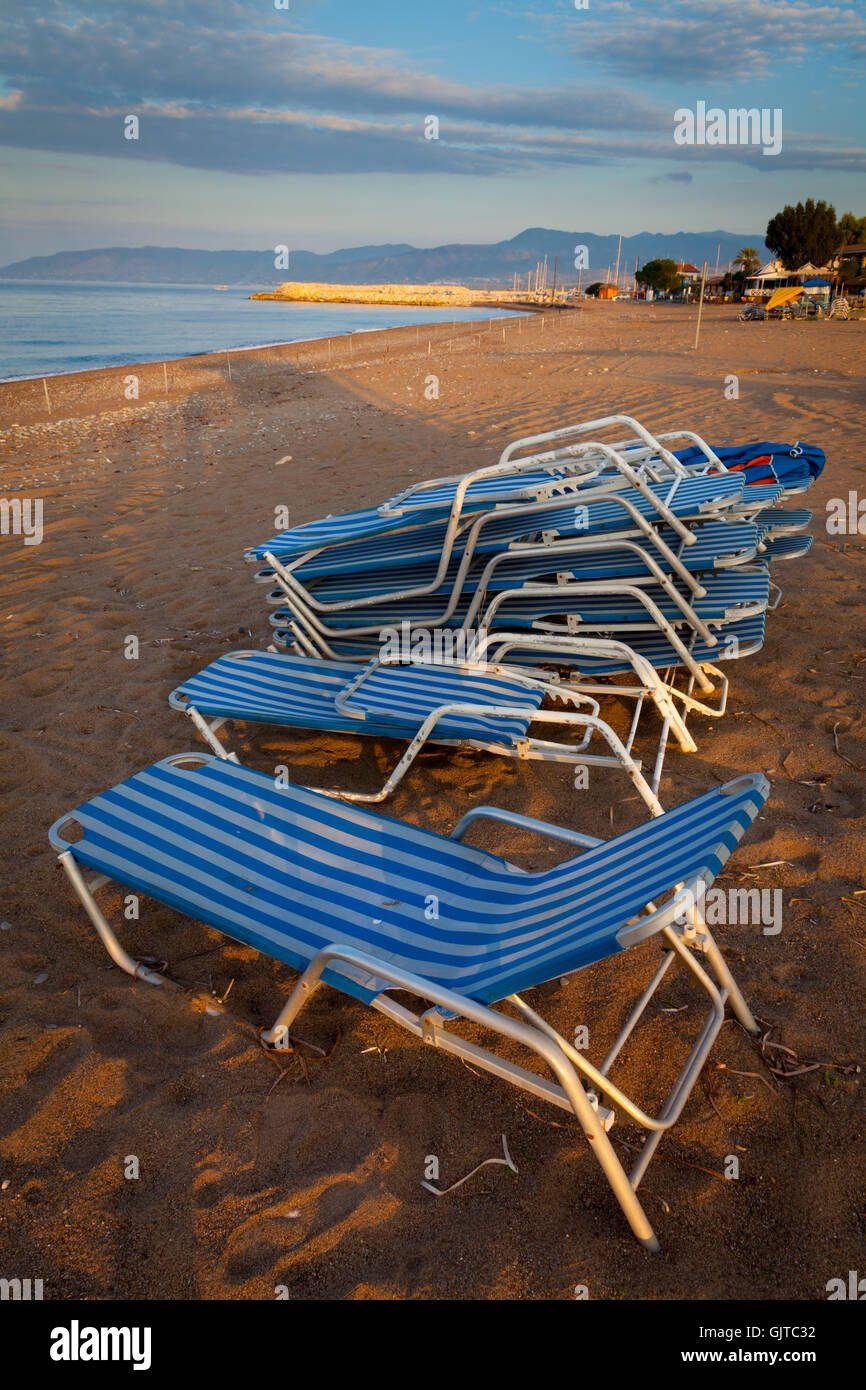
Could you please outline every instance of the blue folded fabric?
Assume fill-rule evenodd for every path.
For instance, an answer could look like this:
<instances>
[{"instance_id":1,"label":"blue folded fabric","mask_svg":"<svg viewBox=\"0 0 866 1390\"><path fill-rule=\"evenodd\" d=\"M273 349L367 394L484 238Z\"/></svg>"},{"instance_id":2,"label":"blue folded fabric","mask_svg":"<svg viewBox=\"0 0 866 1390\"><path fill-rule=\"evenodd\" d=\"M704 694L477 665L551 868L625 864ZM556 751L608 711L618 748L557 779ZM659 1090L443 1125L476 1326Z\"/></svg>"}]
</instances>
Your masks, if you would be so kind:
<instances>
[{"instance_id":1,"label":"blue folded fabric","mask_svg":"<svg viewBox=\"0 0 866 1390\"><path fill-rule=\"evenodd\" d=\"M780 482L788 486L804 481L812 482L821 474L825 463L825 452L817 446L799 442L794 445L764 441L746 445L720 447L712 445L713 451L727 468L745 468L754 460L769 457L770 467ZM705 462L705 455L697 446L676 453L677 459L686 466Z\"/></svg>"}]
</instances>

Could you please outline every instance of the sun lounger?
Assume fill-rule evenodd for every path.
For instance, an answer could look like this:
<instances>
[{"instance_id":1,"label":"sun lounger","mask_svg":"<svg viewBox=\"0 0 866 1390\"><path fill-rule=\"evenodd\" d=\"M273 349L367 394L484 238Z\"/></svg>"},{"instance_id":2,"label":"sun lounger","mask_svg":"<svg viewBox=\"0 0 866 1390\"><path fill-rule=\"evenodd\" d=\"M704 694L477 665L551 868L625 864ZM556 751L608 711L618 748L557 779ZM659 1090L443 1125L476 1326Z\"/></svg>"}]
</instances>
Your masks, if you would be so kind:
<instances>
[{"instance_id":1,"label":"sun lounger","mask_svg":"<svg viewBox=\"0 0 866 1390\"><path fill-rule=\"evenodd\" d=\"M555 761L587 767L614 767L625 772L654 815L662 809L630 750L598 715L598 701L537 678L469 663L384 665L376 659L360 670L357 666L272 652L242 651L224 655L172 692L168 703L188 716L210 747L222 758L233 757L216 734L226 720L408 740L409 746L378 793L320 790L347 800L379 802L391 794L428 740L438 745L470 748L519 759ZM538 726L547 724L573 735L570 744L541 738ZM554 700L561 708L540 709L544 697Z\"/></svg>"},{"instance_id":2,"label":"sun lounger","mask_svg":"<svg viewBox=\"0 0 866 1390\"><path fill-rule=\"evenodd\" d=\"M761 511L755 518L755 524L764 535L773 538L800 533L807 528L813 517L812 511L804 508L788 508L770 507Z\"/></svg>"},{"instance_id":3,"label":"sun lounger","mask_svg":"<svg viewBox=\"0 0 866 1390\"><path fill-rule=\"evenodd\" d=\"M714 687L689 652L689 633L697 634L709 648L719 640L714 630L766 610L771 584L766 566L746 566L706 577L701 599L680 592L673 581L665 579L666 588L644 587L617 580L606 583L568 584L527 584L518 589L499 592L482 608L480 593L462 603L447 628L462 632L525 628L534 632L610 634L630 644L637 633L661 631L677 654L676 664L686 666L699 686L707 693ZM326 626L296 602L274 611L269 620L279 631L304 629L314 649L333 660L340 655L334 639L365 636L380 647L384 633L403 624L428 630L440 627L441 604L434 598L364 610L363 617L349 614L343 627Z\"/></svg>"},{"instance_id":4,"label":"sun lounger","mask_svg":"<svg viewBox=\"0 0 866 1390\"><path fill-rule=\"evenodd\" d=\"M648 535L646 523L666 523L687 545L692 543L687 521L698 520L741 499L746 485L742 476L733 473L692 477L642 484L642 488L612 488L608 482L594 482L565 501L560 497L485 509L477 516L465 517L450 537L447 525L425 519L417 524L389 525L387 531L357 538L351 517L330 519L335 538L331 545L310 546L306 526L282 533L246 552L248 560L293 562L292 575L300 582L328 573L354 573L360 569L391 570L429 559L463 555L476 530L478 535L471 545L471 553L486 553L535 533L555 531L560 536L581 538L591 534L635 530L644 522L641 534Z\"/></svg>"},{"instance_id":5,"label":"sun lounger","mask_svg":"<svg viewBox=\"0 0 866 1390\"><path fill-rule=\"evenodd\" d=\"M654 753L654 767L649 786L658 793L668 739L672 733L683 752L696 752L697 744L687 725L688 715L697 714L717 719L725 714L729 680L717 664L753 655L763 646L765 635L765 611L720 627L714 643L706 643L696 634L674 643L662 632L637 630L629 634L629 642L579 632L565 636L563 631L497 631L478 635L472 657L507 673L527 674L556 687L561 684L591 698L634 700L633 716L624 746L631 754L644 708L655 707L661 722ZM291 647L307 652L324 668L342 662L363 664L377 657L382 649L368 638L344 639L335 643L340 655L331 654L323 664L318 649L304 645L303 632L294 628L273 631L274 648L282 653ZM677 683L678 668L685 666L685 688ZM706 703L712 692L715 704Z\"/></svg>"},{"instance_id":6,"label":"sun lounger","mask_svg":"<svg viewBox=\"0 0 866 1390\"><path fill-rule=\"evenodd\" d=\"M795 535L782 535L768 539L765 543L762 557L771 563L780 560L799 558L808 553L813 543L813 537L808 534L799 534Z\"/></svg>"},{"instance_id":7,"label":"sun lounger","mask_svg":"<svg viewBox=\"0 0 866 1390\"><path fill-rule=\"evenodd\" d=\"M770 788L762 776L743 777L605 842L486 806L466 813L450 840L298 787L277 787L272 778L209 755L187 754L165 759L62 817L50 830L50 843L114 963L138 979L160 985L163 976L127 955L93 896L107 879L149 896L304 973L264 1042L286 1046L294 1018L322 981L371 1006L411 1033L575 1115L639 1241L653 1251L659 1244L637 1195L638 1184L663 1133L677 1120L730 1004L743 1027L756 1032L755 1020L695 905L701 885L711 884L764 802ZM521 997L522 992L634 947L651 936L660 936L666 953L601 1066L596 1066L547 1024ZM610 1067L675 960L706 994L710 1007L692 1050L658 1116L649 1116L609 1078ZM571 843L583 853L543 872L528 872L491 853L461 843L466 830L483 817ZM554 1076L552 1080L466 1040L448 1026L456 1016L534 1052ZM629 1176L608 1138L614 1106L650 1133ZM392 998L396 990L427 1002L420 1014ZM507 1003L521 1019L490 1006ZM98 875L89 885L84 870Z\"/></svg>"}]
</instances>

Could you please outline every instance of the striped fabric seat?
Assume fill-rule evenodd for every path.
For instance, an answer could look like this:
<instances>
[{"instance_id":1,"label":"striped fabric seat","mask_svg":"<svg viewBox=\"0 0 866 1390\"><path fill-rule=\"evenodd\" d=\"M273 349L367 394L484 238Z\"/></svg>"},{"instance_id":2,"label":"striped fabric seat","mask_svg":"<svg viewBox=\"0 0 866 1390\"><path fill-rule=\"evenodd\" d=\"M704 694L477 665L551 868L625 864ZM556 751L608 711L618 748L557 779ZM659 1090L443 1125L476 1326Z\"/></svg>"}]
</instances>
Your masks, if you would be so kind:
<instances>
[{"instance_id":1,"label":"striped fabric seat","mask_svg":"<svg viewBox=\"0 0 866 1390\"><path fill-rule=\"evenodd\" d=\"M765 533L771 537L786 535L793 535L806 529L813 518L813 514L811 510L804 508L785 508L771 507L761 511L755 519L758 526L764 529Z\"/></svg>"},{"instance_id":2,"label":"striped fabric seat","mask_svg":"<svg viewBox=\"0 0 866 1390\"><path fill-rule=\"evenodd\" d=\"M504 601L497 609L490 627L529 626L544 618L571 613L578 614L585 625L597 627L606 623L646 625L655 621L636 597L625 595L574 594L563 588L562 598L521 593ZM711 574L705 579L706 595L699 599L689 595L681 581L676 586L691 603L698 616L706 622L732 621L739 615L766 606L769 598L769 575L764 567L754 566ZM330 618L333 628L348 632L355 628L377 625L383 628L411 621L417 626L432 625L441 617L444 605L442 596L433 595L347 611ZM641 585L642 590L656 605L668 621L678 625L686 622L683 613L665 591L656 585ZM272 625L282 628L294 619L292 603L285 603L269 615ZM445 626L457 629L464 622L469 598L463 597L458 602L452 617Z\"/></svg>"},{"instance_id":3,"label":"striped fabric seat","mask_svg":"<svg viewBox=\"0 0 866 1390\"><path fill-rule=\"evenodd\" d=\"M424 492L422 504L415 506L410 498L405 507L392 511L387 507L373 507L309 522L280 534L265 545L248 552L248 558L262 558L266 548L286 560L323 547L337 547L389 536L392 532L402 532L412 527L428 526L437 521L444 524L449 515L456 486ZM495 478L479 480L470 486L464 498L462 511L469 519L477 513L508 501L514 504L533 500L538 488L551 484L561 473L517 476L507 479ZM573 482L562 489L567 492L573 488Z\"/></svg>"},{"instance_id":4,"label":"striped fabric seat","mask_svg":"<svg viewBox=\"0 0 866 1390\"><path fill-rule=\"evenodd\" d=\"M297 787L276 788L273 778L206 755L186 755L155 764L73 811L84 835L72 847L76 861L140 893L149 895L299 970L323 947L338 941L476 1000L490 1003L620 951L616 933L653 901L681 882L713 880L762 806L770 788L762 776L743 777L542 873L527 873L495 855ZM323 978L367 1002L388 986L356 967L335 963ZM55 848L70 848L58 833L65 817L49 832ZM437 915L426 910L435 899Z\"/></svg>"},{"instance_id":5,"label":"striped fabric seat","mask_svg":"<svg viewBox=\"0 0 866 1390\"><path fill-rule=\"evenodd\" d=\"M411 526L412 518L402 518L402 535L391 534L401 529L390 522L362 539L353 536L353 543L335 545L323 555L311 557L297 573L305 580L320 574L352 572L365 564L380 567L395 567L441 556L445 533L445 524ZM623 529L632 524L624 509L612 501L582 501L577 491L567 505L552 504L536 515L511 516L508 509L482 529L479 552L498 550L505 544L541 530L555 530L564 537ZM650 491L681 519L698 518L716 508L730 506L742 499L744 484L742 476L734 473L683 479L671 497L671 483L651 484ZM306 534L307 527L280 534L247 552L247 558L264 560L268 551L281 560L298 558L314 548ZM659 518L656 506L635 489L616 489L639 513L651 521ZM429 523L429 513L417 513L415 517Z\"/></svg>"},{"instance_id":6,"label":"striped fabric seat","mask_svg":"<svg viewBox=\"0 0 866 1390\"><path fill-rule=\"evenodd\" d=\"M755 509L760 507L765 508L771 506L783 496L783 489L781 484L775 483L748 484L744 489L740 500L735 509L750 513Z\"/></svg>"},{"instance_id":7,"label":"striped fabric seat","mask_svg":"<svg viewBox=\"0 0 866 1390\"><path fill-rule=\"evenodd\" d=\"M765 639L766 612L719 628L717 646L711 647L698 636L684 643L696 662L710 662L714 664L750 655L760 649ZM515 649L505 653L501 659L510 666L531 667L547 664L574 668L586 676L598 677L631 672L631 662L599 657L588 657L577 651L572 655L561 652L528 651ZM630 632L627 639L628 647L658 670L679 666L681 658L662 633ZM622 634L614 633L615 637L621 640Z\"/></svg>"},{"instance_id":8,"label":"striped fabric seat","mask_svg":"<svg viewBox=\"0 0 866 1390\"><path fill-rule=\"evenodd\" d=\"M540 706L544 693L525 687L518 679L489 675L469 666L415 664L378 670L366 680L343 710L334 703L360 673L358 666L264 651L230 654L220 658L172 692L170 704L181 711L191 704L205 717L234 719L298 728L310 728L412 740L431 711L448 702L506 706L531 712ZM526 737L531 716L490 718L468 714L442 718L433 729L433 739L481 740L516 743Z\"/></svg>"},{"instance_id":9,"label":"striped fabric seat","mask_svg":"<svg viewBox=\"0 0 866 1390\"><path fill-rule=\"evenodd\" d=\"M647 569L631 551L612 549L606 553L595 552L583 555L575 549L549 555L522 558L519 553L512 554L492 571L486 586L493 591L511 587L548 572L569 573L576 581L635 577L646 579ZM694 525L695 544L686 547L669 528L662 528L661 537L691 573L715 569L721 560L727 566L754 558L758 542L758 527L750 521L726 522L720 518ZM332 604L375 595L390 587L390 576L383 580L379 571L366 569L354 574L335 574L313 579L308 588L318 602ZM401 573L401 584L407 589L419 589L432 583L436 577L438 561L432 560L407 566ZM462 584L463 592L475 592L489 561L489 556L483 555L471 562ZM459 568L459 560L450 563L444 580L434 592L440 596L450 596ZM666 557L648 543L645 547L662 570L671 570ZM255 579L274 581L274 569L263 568ZM274 589L267 601L283 602L283 590ZM304 575L302 566L297 573L303 581Z\"/></svg>"},{"instance_id":10,"label":"striped fabric seat","mask_svg":"<svg viewBox=\"0 0 866 1390\"><path fill-rule=\"evenodd\" d=\"M813 543L813 537L809 534L800 534L796 535L784 535L772 538L766 541L764 558L771 562L779 560L799 558L808 553Z\"/></svg>"}]
</instances>

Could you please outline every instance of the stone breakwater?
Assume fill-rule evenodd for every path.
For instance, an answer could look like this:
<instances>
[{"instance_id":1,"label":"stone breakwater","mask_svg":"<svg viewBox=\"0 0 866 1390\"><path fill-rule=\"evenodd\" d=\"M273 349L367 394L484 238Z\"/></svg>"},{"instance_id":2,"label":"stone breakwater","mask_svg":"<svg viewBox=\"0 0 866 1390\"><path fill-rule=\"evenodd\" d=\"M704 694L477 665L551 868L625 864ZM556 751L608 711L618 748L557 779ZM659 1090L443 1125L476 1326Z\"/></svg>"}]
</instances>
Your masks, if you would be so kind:
<instances>
[{"instance_id":1,"label":"stone breakwater","mask_svg":"<svg viewBox=\"0 0 866 1390\"><path fill-rule=\"evenodd\" d=\"M496 291L474 290L458 285L347 285L306 282L285 282L272 292L256 292L249 299L260 300L313 303L344 303L398 305L426 307L471 307L521 302L521 296L512 291Z\"/></svg>"}]
</instances>

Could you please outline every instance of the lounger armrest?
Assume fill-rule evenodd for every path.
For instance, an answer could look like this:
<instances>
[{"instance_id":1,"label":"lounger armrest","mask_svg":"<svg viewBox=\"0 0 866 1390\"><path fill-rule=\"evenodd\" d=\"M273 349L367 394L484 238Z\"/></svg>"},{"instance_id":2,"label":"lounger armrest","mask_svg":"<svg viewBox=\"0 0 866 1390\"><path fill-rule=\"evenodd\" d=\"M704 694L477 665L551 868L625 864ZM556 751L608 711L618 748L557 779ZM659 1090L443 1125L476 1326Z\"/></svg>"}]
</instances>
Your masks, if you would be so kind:
<instances>
[{"instance_id":1,"label":"lounger armrest","mask_svg":"<svg viewBox=\"0 0 866 1390\"><path fill-rule=\"evenodd\" d=\"M465 832L474 821L482 818L499 820L522 829L529 830L584 848L593 848L605 842L600 838L585 835L569 829L494 807L482 806L472 809L463 816L449 837L454 840L461 840Z\"/></svg>"},{"instance_id":2,"label":"lounger armrest","mask_svg":"<svg viewBox=\"0 0 866 1390\"><path fill-rule=\"evenodd\" d=\"M616 940L624 950L663 930L675 922L687 919L701 900L702 891L712 882L712 876L706 875L679 886L669 900L659 908L649 902L650 912L645 916L641 916L630 925L625 926L616 933Z\"/></svg>"},{"instance_id":3,"label":"lounger armrest","mask_svg":"<svg viewBox=\"0 0 866 1390\"><path fill-rule=\"evenodd\" d=\"M49 842L54 849L61 853L65 853L71 850L74 851L76 842L67 840L63 837L62 830L68 826L80 825L74 813L67 813L55 821L49 829L48 834Z\"/></svg>"}]
</instances>

